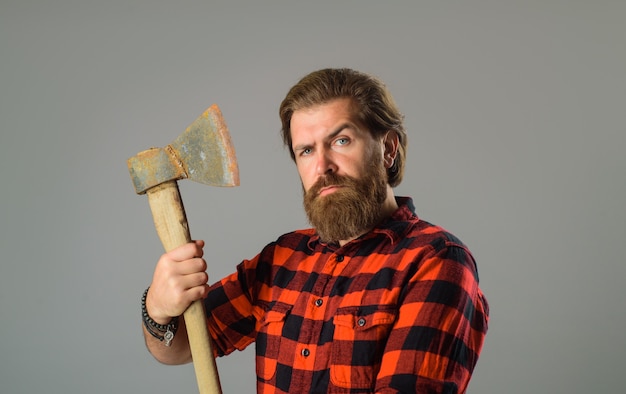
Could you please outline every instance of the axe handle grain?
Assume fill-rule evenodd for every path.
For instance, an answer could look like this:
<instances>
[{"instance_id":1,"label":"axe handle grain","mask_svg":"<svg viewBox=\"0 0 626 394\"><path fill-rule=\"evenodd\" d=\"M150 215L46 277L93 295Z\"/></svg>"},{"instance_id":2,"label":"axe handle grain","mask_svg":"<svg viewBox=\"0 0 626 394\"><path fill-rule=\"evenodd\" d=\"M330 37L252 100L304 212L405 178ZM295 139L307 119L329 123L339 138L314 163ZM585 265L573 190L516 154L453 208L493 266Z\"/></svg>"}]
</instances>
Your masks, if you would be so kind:
<instances>
[{"instance_id":1,"label":"axe handle grain","mask_svg":"<svg viewBox=\"0 0 626 394\"><path fill-rule=\"evenodd\" d=\"M166 251L169 251L191 241L188 225L182 201L176 181L169 181L146 191L158 235ZM207 328L205 311L202 301L196 301L183 313L197 381L200 394L221 394L221 388L213 351Z\"/></svg>"}]
</instances>

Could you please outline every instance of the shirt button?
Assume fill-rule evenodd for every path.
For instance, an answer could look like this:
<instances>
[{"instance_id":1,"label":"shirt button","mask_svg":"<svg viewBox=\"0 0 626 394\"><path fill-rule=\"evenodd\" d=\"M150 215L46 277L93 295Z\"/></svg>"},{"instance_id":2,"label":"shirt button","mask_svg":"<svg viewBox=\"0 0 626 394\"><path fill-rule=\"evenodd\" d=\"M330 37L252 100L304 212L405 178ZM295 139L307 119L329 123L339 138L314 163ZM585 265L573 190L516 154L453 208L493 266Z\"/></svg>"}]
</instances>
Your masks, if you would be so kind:
<instances>
[{"instance_id":1,"label":"shirt button","mask_svg":"<svg viewBox=\"0 0 626 394\"><path fill-rule=\"evenodd\" d=\"M315 301L315 305L318 307L321 307L323 303L323 300L322 299L318 299Z\"/></svg>"},{"instance_id":2,"label":"shirt button","mask_svg":"<svg viewBox=\"0 0 626 394\"><path fill-rule=\"evenodd\" d=\"M302 356L307 357L311 354L310 353L309 349L305 348L303 350L302 348L301 354Z\"/></svg>"},{"instance_id":3,"label":"shirt button","mask_svg":"<svg viewBox=\"0 0 626 394\"><path fill-rule=\"evenodd\" d=\"M344 256L343 255L339 255L337 256L336 257L336 262L343 262L344 258Z\"/></svg>"},{"instance_id":4,"label":"shirt button","mask_svg":"<svg viewBox=\"0 0 626 394\"><path fill-rule=\"evenodd\" d=\"M362 327L365 326L366 322L365 318L359 318L357 322L358 326Z\"/></svg>"}]
</instances>

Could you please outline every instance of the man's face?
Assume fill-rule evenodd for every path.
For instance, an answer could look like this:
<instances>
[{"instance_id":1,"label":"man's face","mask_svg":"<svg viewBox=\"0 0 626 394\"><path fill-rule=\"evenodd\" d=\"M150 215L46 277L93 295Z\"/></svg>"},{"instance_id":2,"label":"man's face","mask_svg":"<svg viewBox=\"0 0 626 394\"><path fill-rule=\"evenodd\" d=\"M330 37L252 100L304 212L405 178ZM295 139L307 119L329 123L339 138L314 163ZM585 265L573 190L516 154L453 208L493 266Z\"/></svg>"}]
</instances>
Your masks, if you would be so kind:
<instances>
[{"instance_id":1,"label":"man's face","mask_svg":"<svg viewBox=\"0 0 626 394\"><path fill-rule=\"evenodd\" d=\"M350 99L337 99L328 103L294 112L291 119L292 148L295 154L296 164L302 181L304 192L304 204L309 220L324 241L335 242L351 239L358 236L372 227L380 220L381 206L387 195L387 176L383 161L384 144L379 140L375 139L353 114L352 103Z\"/></svg>"}]
</instances>

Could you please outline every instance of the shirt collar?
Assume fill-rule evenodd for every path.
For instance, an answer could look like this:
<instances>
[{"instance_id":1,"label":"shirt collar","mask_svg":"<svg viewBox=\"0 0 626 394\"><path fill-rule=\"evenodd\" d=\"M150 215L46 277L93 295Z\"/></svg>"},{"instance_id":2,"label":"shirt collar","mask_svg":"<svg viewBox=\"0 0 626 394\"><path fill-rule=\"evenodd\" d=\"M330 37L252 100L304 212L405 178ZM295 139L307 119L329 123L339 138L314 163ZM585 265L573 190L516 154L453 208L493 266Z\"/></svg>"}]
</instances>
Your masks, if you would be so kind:
<instances>
[{"instance_id":1,"label":"shirt collar","mask_svg":"<svg viewBox=\"0 0 626 394\"><path fill-rule=\"evenodd\" d=\"M389 238L392 244L403 238L413 222L419 221L412 198L411 197L395 196L398 207L390 217L384 220L372 230L353 241L347 244L354 242L372 238L378 234L384 234ZM329 245L321 241L318 234L314 232L307 244L311 250L315 249L317 244L337 248L337 245Z\"/></svg>"}]
</instances>

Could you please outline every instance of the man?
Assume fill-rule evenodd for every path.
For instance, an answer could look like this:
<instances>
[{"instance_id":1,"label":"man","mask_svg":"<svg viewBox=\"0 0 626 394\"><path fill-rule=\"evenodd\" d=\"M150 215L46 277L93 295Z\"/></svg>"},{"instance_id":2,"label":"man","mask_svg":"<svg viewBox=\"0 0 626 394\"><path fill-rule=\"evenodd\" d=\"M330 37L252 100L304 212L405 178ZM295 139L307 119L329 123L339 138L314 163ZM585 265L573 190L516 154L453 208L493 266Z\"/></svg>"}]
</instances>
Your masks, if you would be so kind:
<instances>
[{"instance_id":1,"label":"man","mask_svg":"<svg viewBox=\"0 0 626 394\"><path fill-rule=\"evenodd\" d=\"M479 287L475 261L465 245L450 233L417 217L410 197L395 197L393 189L403 178L407 139L402 117L386 87L374 77L349 69L324 69L307 75L289 91L280 108L283 138L299 171L304 193L304 207L313 229L294 231L267 245L257 256L238 265L235 273L209 287L202 241L195 241L163 255L157 264L151 286L144 296L144 332L149 350L159 361L172 365L191 361L183 320L178 321L178 331L168 347L164 345L175 330L177 318L194 300L205 299L210 333L218 356L243 349L255 341L258 393L347 393L351 392L464 393L482 347L488 324L488 305Z\"/></svg>"}]
</instances>

